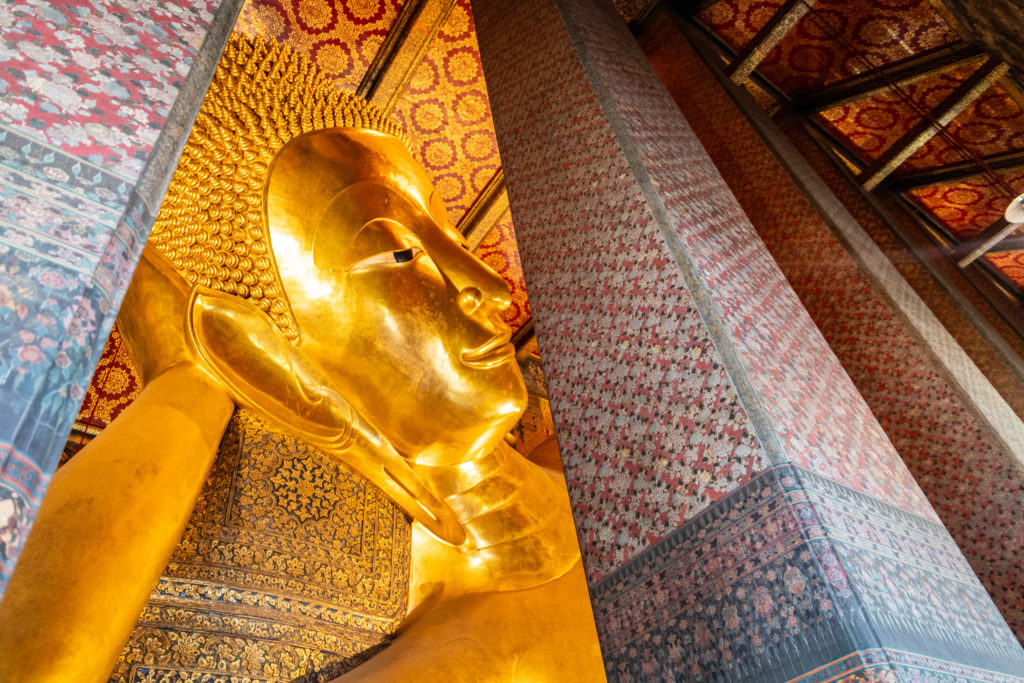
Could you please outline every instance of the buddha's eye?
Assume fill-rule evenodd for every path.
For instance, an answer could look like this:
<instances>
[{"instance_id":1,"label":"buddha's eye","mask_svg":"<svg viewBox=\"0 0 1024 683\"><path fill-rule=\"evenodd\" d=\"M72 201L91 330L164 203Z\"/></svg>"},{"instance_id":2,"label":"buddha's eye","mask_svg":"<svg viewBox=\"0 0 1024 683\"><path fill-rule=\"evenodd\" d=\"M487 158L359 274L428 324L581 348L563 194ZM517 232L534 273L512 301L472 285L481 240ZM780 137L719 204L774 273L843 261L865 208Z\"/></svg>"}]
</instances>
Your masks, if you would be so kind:
<instances>
[{"instance_id":1,"label":"buddha's eye","mask_svg":"<svg viewBox=\"0 0 1024 683\"><path fill-rule=\"evenodd\" d=\"M355 269L378 264L384 264L405 263L411 261L424 251L419 247L416 246L398 250L381 252L361 260L357 263L353 265L351 269Z\"/></svg>"}]
</instances>

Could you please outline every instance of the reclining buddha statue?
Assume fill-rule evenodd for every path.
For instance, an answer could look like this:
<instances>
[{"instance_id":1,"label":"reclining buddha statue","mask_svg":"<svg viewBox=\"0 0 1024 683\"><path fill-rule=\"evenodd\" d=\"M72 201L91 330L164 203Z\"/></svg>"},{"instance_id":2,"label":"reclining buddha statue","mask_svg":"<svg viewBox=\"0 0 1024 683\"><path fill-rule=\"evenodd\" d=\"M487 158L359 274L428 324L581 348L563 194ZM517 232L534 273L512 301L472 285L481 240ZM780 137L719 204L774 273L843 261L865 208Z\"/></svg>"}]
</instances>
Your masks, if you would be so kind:
<instances>
[{"instance_id":1,"label":"reclining buddha statue","mask_svg":"<svg viewBox=\"0 0 1024 683\"><path fill-rule=\"evenodd\" d=\"M527 396L501 312L509 305L509 290L499 277L465 248L429 178L407 149L399 129L371 105L339 91L305 58L279 46L235 36L231 39L192 132L119 315L120 331L145 386L138 399L55 475L0 608L0 681L182 680L265 681L317 680L592 681L604 675L562 475L525 459L503 441L523 412Z\"/></svg>"}]
</instances>

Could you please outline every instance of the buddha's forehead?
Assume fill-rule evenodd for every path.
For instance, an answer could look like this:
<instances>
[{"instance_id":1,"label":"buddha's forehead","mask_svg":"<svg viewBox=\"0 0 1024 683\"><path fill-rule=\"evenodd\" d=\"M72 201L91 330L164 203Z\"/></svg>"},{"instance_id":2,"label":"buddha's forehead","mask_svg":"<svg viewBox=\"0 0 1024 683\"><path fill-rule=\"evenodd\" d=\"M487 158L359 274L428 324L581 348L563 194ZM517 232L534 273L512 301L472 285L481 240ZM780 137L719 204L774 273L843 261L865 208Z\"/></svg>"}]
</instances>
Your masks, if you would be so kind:
<instances>
[{"instance_id":1,"label":"buddha's forehead","mask_svg":"<svg viewBox=\"0 0 1024 683\"><path fill-rule=\"evenodd\" d=\"M304 243L312 236L308 233L315 229L315 224L338 194L355 184L364 183L377 184L431 215L440 223L444 224L443 207L434 195L434 187L422 167L412 156L400 140L390 135L363 129L339 128L313 132L297 137L285 145L275 158L268 173L266 196L267 215L271 236L283 230L290 233L290 237Z\"/></svg>"},{"instance_id":2,"label":"buddha's forehead","mask_svg":"<svg viewBox=\"0 0 1024 683\"><path fill-rule=\"evenodd\" d=\"M442 227L447 223L443 202L439 199L427 174L399 139L387 134L365 129L335 128L304 134L293 139L282 147L268 169L264 200L264 225L269 242L270 256L280 277L294 315L299 320L309 306L317 310L323 303L321 295L330 289L323 279L326 264L342 263L349 242L363 225L382 217L407 225L421 224L423 219ZM331 247L317 257L315 251L323 252L328 241ZM329 229L330 235L318 235L322 229Z\"/></svg>"}]
</instances>

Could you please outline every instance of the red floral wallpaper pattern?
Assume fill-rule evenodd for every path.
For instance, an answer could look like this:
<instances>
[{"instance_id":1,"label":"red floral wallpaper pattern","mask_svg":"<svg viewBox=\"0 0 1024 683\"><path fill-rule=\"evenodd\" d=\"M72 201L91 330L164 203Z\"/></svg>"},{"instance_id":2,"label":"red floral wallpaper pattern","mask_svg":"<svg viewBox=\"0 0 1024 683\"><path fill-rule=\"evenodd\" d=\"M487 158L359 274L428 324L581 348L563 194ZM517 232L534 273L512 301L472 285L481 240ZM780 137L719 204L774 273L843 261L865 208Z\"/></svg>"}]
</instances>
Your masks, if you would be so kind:
<instances>
[{"instance_id":1,"label":"red floral wallpaper pattern","mask_svg":"<svg viewBox=\"0 0 1024 683\"><path fill-rule=\"evenodd\" d=\"M5 3L0 13L4 68L0 70L0 122L134 183L139 176L202 41L216 4L171 0L157 3L66 1L55 3L36 0L23 3Z\"/></svg>"},{"instance_id":2,"label":"red floral wallpaper pattern","mask_svg":"<svg viewBox=\"0 0 1024 683\"><path fill-rule=\"evenodd\" d=\"M506 211L476 249L475 254L504 278L510 286L512 304L503 314L503 319L514 329L518 329L530 319L531 313L523 279L523 273L510 211Z\"/></svg>"},{"instance_id":3,"label":"red floral wallpaper pattern","mask_svg":"<svg viewBox=\"0 0 1024 683\"><path fill-rule=\"evenodd\" d=\"M879 0L869 3L858 0L819 0L759 66L759 72L790 96L800 97L826 85L841 81L876 67L895 63L930 49L954 42L960 38L933 9L927 0ZM781 0L721 0L699 14L699 19L735 50L741 50L781 6Z\"/></svg>"},{"instance_id":4,"label":"red floral wallpaper pattern","mask_svg":"<svg viewBox=\"0 0 1024 683\"><path fill-rule=\"evenodd\" d=\"M838 140L866 161L874 160L922 119L921 112L930 111L952 92L977 68L975 64L942 73L902 87L900 92L888 90L872 96L821 112L814 118L839 139Z\"/></svg>"},{"instance_id":5,"label":"red floral wallpaper pattern","mask_svg":"<svg viewBox=\"0 0 1024 683\"><path fill-rule=\"evenodd\" d=\"M393 118L404 126L416 154L427 170L446 203L450 219L456 224L500 166L498 153L469 0L459 0L429 48L392 114Z\"/></svg>"},{"instance_id":6,"label":"red floral wallpaper pattern","mask_svg":"<svg viewBox=\"0 0 1024 683\"><path fill-rule=\"evenodd\" d=\"M1002 217L1011 198L1024 191L1024 169L995 174L1015 193L1009 196L1005 188L982 176L960 182L934 185L912 191L908 194L947 226L954 235L960 240L977 234Z\"/></svg>"},{"instance_id":7,"label":"red floral wallpaper pattern","mask_svg":"<svg viewBox=\"0 0 1024 683\"><path fill-rule=\"evenodd\" d=\"M928 0L875 0L869 3L862 0L819 0L794 28L767 57L759 68L762 74L790 95L796 97L807 95L822 87L868 71L872 68L897 63L922 52L957 41L959 37L932 8Z\"/></svg>"},{"instance_id":8,"label":"red floral wallpaper pattern","mask_svg":"<svg viewBox=\"0 0 1024 683\"><path fill-rule=\"evenodd\" d=\"M250 36L258 36L283 42L314 60L335 82L341 89L354 91L368 68L393 23L404 0L364 0L357 2L333 2L329 0L249 0L243 9L235 30Z\"/></svg>"},{"instance_id":9,"label":"red floral wallpaper pattern","mask_svg":"<svg viewBox=\"0 0 1024 683\"><path fill-rule=\"evenodd\" d=\"M784 0L720 0L701 12L697 18L736 52L740 51L784 4Z\"/></svg>"}]
</instances>

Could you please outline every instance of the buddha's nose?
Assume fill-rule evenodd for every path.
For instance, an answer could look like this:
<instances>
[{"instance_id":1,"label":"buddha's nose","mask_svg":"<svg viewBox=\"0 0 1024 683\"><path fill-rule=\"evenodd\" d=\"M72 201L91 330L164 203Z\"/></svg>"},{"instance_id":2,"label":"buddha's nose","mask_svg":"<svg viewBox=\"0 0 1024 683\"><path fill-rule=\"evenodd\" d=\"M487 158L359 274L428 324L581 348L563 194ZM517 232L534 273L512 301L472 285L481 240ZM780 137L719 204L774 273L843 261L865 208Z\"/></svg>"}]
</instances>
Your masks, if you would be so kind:
<instances>
[{"instance_id":1,"label":"buddha's nose","mask_svg":"<svg viewBox=\"0 0 1024 683\"><path fill-rule=\"evenodd\" d=\"M502 278L484 263L468 253L466 257L472 262L467 269L471 275L460 288L458 294L458 302L461 309L468 315L478 314L482 312L486 315L503 311L511 305L511 294L508 286Z\"/></svg>"},{"instance_id":2,"label":"buddha's nose","mask_svg":"<svg viewBox=\"0 0 1024 683\"><path fill-rule=\"evenodd\" d=\"M477 311L483 302L483 294L478 288L470 286L461 290L458 295L458 301L459 305L466 314L471 315Z\"/></svg>"},{"instance_id":3,"label":"buddha's nose","mask_svg":"<svg viewBox=\"0 0 1024 683\"><path fill-rule=\"evenodd\" d=\"M511 294L508 286L502 277L477 257L460 246L453 243L448 251L443 267L449 279L456 288L459 306L468 315L480 315L489 316L505 310L511 305Z\"/></svg>"}]
</instances>

